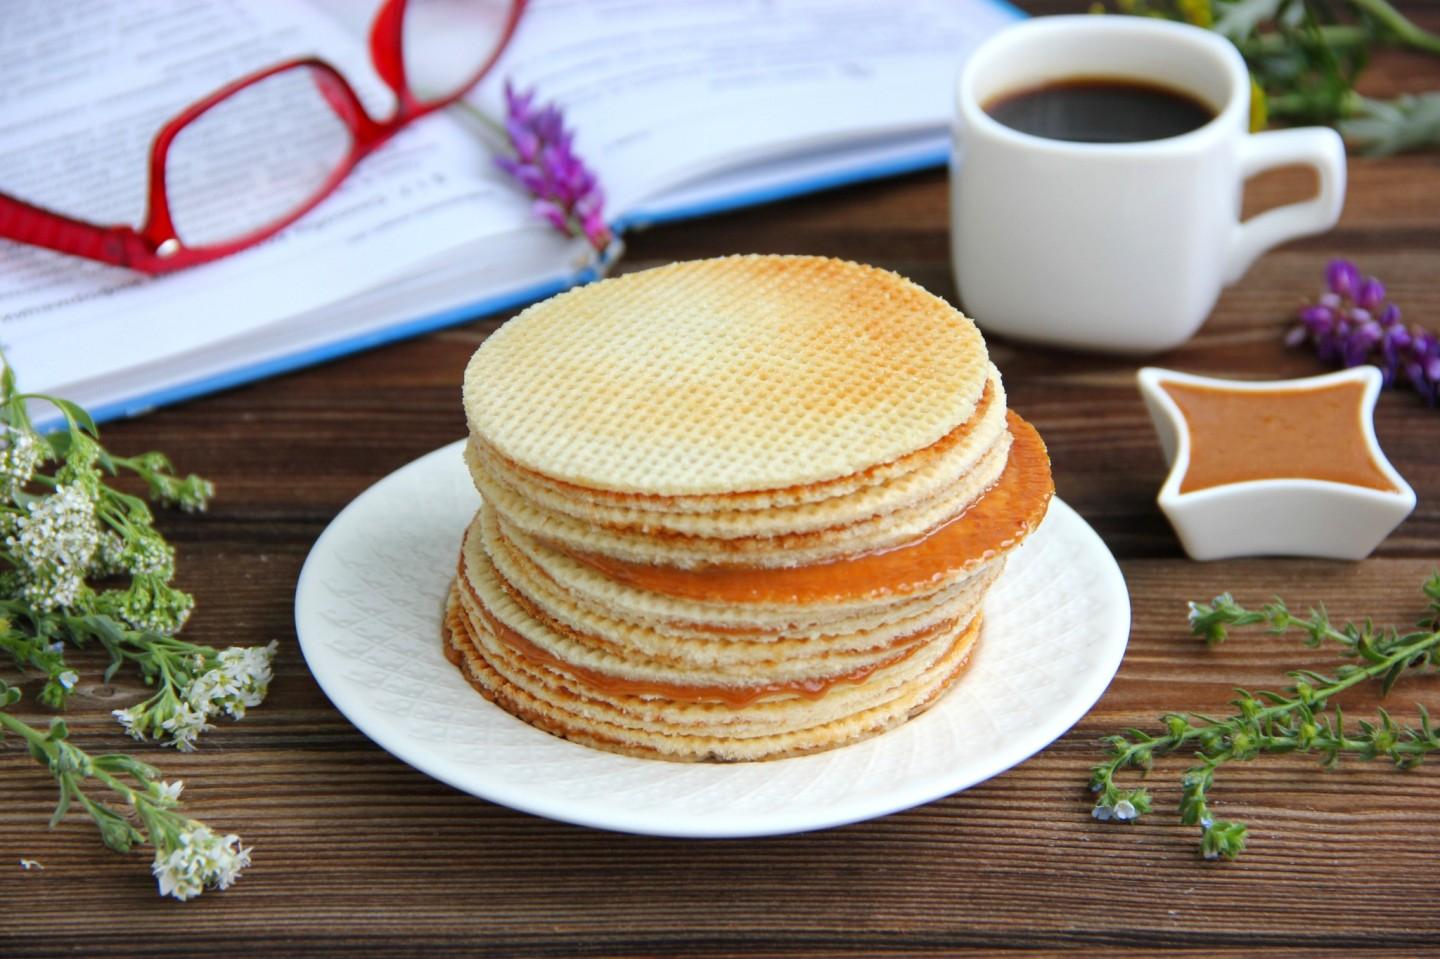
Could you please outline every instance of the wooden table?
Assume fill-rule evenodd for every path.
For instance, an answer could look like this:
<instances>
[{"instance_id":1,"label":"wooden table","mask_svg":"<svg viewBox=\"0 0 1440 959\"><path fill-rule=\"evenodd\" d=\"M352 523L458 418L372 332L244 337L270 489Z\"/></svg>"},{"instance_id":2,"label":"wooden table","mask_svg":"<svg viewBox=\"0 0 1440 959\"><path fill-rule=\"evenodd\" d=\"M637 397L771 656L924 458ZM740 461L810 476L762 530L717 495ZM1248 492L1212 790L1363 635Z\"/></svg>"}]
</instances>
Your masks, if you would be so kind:
<instances>
[{"instance_id":1,"label":"wooden table","mask_svg":"<svg viewBox=\"0 0 1440 959\"><path fill-rule=\"evenodd\" d=\"M255 862L235 888L182 905L156 896L146 853L110 854L79 814L47 833L53 783L12 740L0 749L0 955L355 955L383 949L430 955L890 955L1014 949L1227 954L1416 953L1440 943L1433 875L1440 855L1440 766L1404 772L1353 761L1328 774L1304 757L1267 758L1226 772L1213 795L1223 815L1250 823L1250 848L1237 863L1203 862L1196 854L1197 829L1178 826L1173 813L1183 756L1161 762L1152 778L1158 811L1130 827L1094 822L1086 782L1103 734L1133 725L1153 729L1164 711L1223 712L1233 686L1281 686L1286 669L1336 662L1289 639L1251 636L1210 651L1186 633L1185 602L1229 590L1252 603L1280 594L1297 606L1324 601L1335 614L1409 623L1422 609L1417 586L1440 558L1440 416L1407 393L1385 394L1376 417L1383 447L1419 493L1419 507L1373 557L1359 564L1270 558L1198 564L1185 559L1153 500L1165 468L1134 384L1136 362L991 343L1014 406L1039 427L1050 446L1058 492L1092 524L1119 559L1132 595L1134 623L1127 656L1109 692L1074 729L1034 758L979 786L908 812L821 833L745 841L681 841L611 834L538 819L455 792L382 752L335 711L305 668L291 623L294 581L312 543L340 508L382 475L463 434L458 385L466 359L500 320L492 318L107 427L106 440L121 452L160 447L220 486L211 514L162 520L180 550L181 584L200 598L188 635L217 645L281 643L271 700L237 725L223 725L192 755L139 746L173 778L184 778L191 812L255 845ZM1295 304L1316 292L1326 260L1344 253L1383 278L1410 318L1440 325L1440 157L1353 161L1347 211L1335 232L1269 253L1228 293L1194 341L1152 362L1219 376L1288 377L1320 372L1311 355L1280 345ZM879 263L953 298L946 237L946 176L938 171L633 235L623 269L738 251L817 253ZM96 751L124 748L108 711L139 699L138 683L86 680L68 715L77 744ZM1440 71L1410 58L1389 59L1374 82L1440 87ZM1408 719L1417 700L1440 712L1440 678L1405 681L1385 703ZM1304 182L1273 176L1252 186L1252 206L1289 198ZM1378 700L1358 694L1342 703L1350 716L1372 716ZM1434 6L1410 5L1435 26Z\"/></svg>"}]
</instances>

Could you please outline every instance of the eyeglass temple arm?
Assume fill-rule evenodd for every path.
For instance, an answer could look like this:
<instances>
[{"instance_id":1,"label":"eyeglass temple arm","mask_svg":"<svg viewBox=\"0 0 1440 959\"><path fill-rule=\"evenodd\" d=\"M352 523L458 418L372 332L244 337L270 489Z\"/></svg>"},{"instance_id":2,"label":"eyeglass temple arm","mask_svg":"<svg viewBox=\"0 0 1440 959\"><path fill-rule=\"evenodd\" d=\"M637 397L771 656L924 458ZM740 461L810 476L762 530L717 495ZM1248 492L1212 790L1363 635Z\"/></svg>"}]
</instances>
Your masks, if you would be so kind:
<instances>
[{"instance_id":1,"label":"eyeglass temple arm","mask_svg":"<svg viewBox=\"0 0 1440 959\"><path fill-rule=\"evenodd\" d=\"M136 230L127 226L104 227L71 218L0 193L0 237L110 264L148 271L147 264L155 258L149 245Z\"/></svg>"}]
</instances>

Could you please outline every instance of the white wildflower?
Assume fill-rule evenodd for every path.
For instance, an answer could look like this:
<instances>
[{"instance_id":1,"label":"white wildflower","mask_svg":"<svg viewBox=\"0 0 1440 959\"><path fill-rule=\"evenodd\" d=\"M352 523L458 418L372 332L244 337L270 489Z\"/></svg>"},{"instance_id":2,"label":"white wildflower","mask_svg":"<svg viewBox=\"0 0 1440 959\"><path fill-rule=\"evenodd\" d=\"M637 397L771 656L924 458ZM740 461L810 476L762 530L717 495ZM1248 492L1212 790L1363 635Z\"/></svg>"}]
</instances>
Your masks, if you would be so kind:
<instances>
[{"instance_id":1,"label":"white wildflower","mask_svg":"<svg viewBox=\"0 0 1440 959\"><path fill-rule=\"evenodd\" d=\"M199 735L214 728L207 720L208 714L194 708L187 702L181 702L172 715L161 723L162 728L171 734L170 744L184 752L194 751L195 742Z\"/></svg>"},{"instance_id":2,"label":"white wildflower","mask_svg":"<svg viewBox=\"0 0 1440 959\"><path fill-rule=\"evenodd\" d=\"M112 714L123 727L128 735L132 738L141 741L145 741L145 733L138 725L144 717L135 713L131 708L113 710Z\"/></svg>"},{"instance_id":3,"label":"white wildflower","mask_svg":"<svg viewBox=\"0 0 1440 959\"><path fill-rule=\"evenodd\" d=\"M1113 806L1113 816L1118 821L1128 821L1137 818L1138 812L1135 806L1128 800L1120 800Z\"/></svg>"},{"instance_id":4,"label":"white wildflower","mask_svg":"<svg viewBox=\"0 0 1440 959\"><path fill-rule=\"evenodd\" d=\"M173 847L158 849L151 869L157 879L160 893L184 901L199 895L207 888L226 889L238 879L241 870L250 864L250 847L240 847L238 835L217 836L207 827L191 820L186 830L180 833Z\"/></svg>"},{"instance_id":5,"label":"white wildflower","mask_svg":"<svg viewBox=\"0 0 1440 959\"><path fill-rule=\"evenodd\" d=\"M113 530L106 530L101 533L88 573L93 577L102 578L117 575L126 571L124 559L126 548L125 540Z\"/></svg>"},{"instance_id":6,"label":"white wildflower","mask_svg":"<svg viewBox=\"0 0 1440 959\"><path fill-rule=\"evenodd\" d=\"M1188 613L1187 617L1189 624L1193 627L1202 615L1198 604L1194 601L1189 601L1187 605L1188 607Z\"/></svg>"},{"instance_id":7,"label":"white wildflower","mask_svg":"<svg viewBox=\"0 0 1440 959\"><path fill-rule=\"evenodd\" d=\"M174 782L157 781L150 784L151 790L155 797L170 804L178 803L183 789L183 781L178 780Z\"/></svg>"},{"instance_id":8,"label":"white wildflower","mask_svg":"<svg viewBox=\"0 0 1440 959\"><path fill-rule=\"evenodd\" d=\"M264 647L231 647L218 654L218 665L195 679L184 691L184 698L193 706L210 716L223 711L234 719L243 718L247 707L258 706L264 699L273 676L272 661L279 644L273 640Z\"/></svg>"},{"instance_id":9,"label":"white wildflower","mask_svg":"<svg viewBox=\"0 0 1440 959\"><path fill-rule=\"evenodd\" d=\"M84 586L84 579L100 543L100 535L94 512L94 501L79 487L56 486L54 493L31 502L24 513L15 519L13 532L4 541L14 554L24 584L22 597L42 612L73 604Z\"/></svg>"},{"instance_id":10,"label":"white wildflower","mask_svg":"<svg viewBox=\"0 0 1440 959\"><path fill-rule=\"evenodd\" d=\"M124 570L136 575L149 574L168 580L174 571L174 550L157 532L136 537L126 548L122 562Z\"/></svg>"},{"instance_id":11,"label":"white wildflower","mask_svg":"<svg viewBox=\"0 0 1440 959\"><path fill-rule=\"evenodd\" d=\"M7 428L0 440L0 495L9 500L28 484L44 456L43 445L35 433Z\"/></svg>"},{"instance_id":12,"label":"white wildflower","mask_svg":"<svg viewBox=\"0 0 1440 959\"><path fill-rule=\"evenodd\" d=\"M190 682L183 691L183 698L195 709L209 715L217 714L230 703L237 701L241 690L238 677L222 667L207 671Z\"/></svg>"},{"instance_id":13,"label":"white wildflower","mask_svg":"<svg viewBox=\"0 0 1440 959\"><path fill-rule=\"evenodd\" d=\"M114 614L137 629L153 632L162 635L173 635L179 631L187 620L194 606L193 596L171 587L158 576L151 574L137 574L128 589L117 594L118 604L112 607Z\"/></svg>"}]
</instances>

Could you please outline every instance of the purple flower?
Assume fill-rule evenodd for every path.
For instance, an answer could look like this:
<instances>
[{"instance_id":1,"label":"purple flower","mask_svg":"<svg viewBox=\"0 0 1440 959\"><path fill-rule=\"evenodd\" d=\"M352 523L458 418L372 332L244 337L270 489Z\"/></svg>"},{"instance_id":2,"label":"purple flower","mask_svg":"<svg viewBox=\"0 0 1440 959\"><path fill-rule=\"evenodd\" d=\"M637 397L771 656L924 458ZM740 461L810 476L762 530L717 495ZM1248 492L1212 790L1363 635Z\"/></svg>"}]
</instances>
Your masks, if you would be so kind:
<instances>
[{"instance_id":1,"label":"purple flower","mask_svg":"<svg viewBox=\"0 0 1440 959\"><path fill-rule=\"evenodd\" d=\"M573 134L565 128L563 114L555 104L535 105L535 90L520 92L507 82L504 89L507 114L504 127L514 155L497 157L496 164L536 199L531 208L536 215L567 235L584 236L597 251L605 251L611 240L611 233L603 217L604 194L594 174L573 151Z\"/></svg>"},{"instance_id":2,"label":"purple flower","mask_svg":"<svg viewBox=\"0 0 1440 959\"><path fill-rule=\"evenodd\" d=\"M1375 277L1363 277L1354 263L1338 258L1327 265L1325 275L1327 288L1314 303L1302 307L1297 314L1298 323L1287 332L1284 340L1289 347L1309 342L1322 362L1350 367L1369 362L1379 366L1387 386L1405 382L1412 386L1430 406L1440 405L1440 337L1417 326L1405 327L1397 304L1386 302L1386 287Z\"/></svg>"},{"instance_id":3,"label":"purple flower","mask_svg":"<svg viewBox=\"0 0 1440 959\"><path fill-rule=\"evenodd\" d=\"M572 133L564 127L564 118L555 104L536 105L534 90L521 92L506 82L505 87L505 132L515 156L495 158L495 163L534 197L533 213L563 233L588 239L592 247L602 252L611 242L611 228L605 224L605 196L595 175L575 153Z\"/></svg>"},{"instance_id":4,"label":"purple flower","mask_svg":"<svg viewBox=\"0 0 1440 959\"><path fill-rule=\"evenodd\" d=\"M1326 269L1326 279L1330 292L1339 297L1346 298L1352 296L1360 282L1360 272L1353 262L1341 259L1330 261Z\"/></svg>"},{"instance_id":5,"label":"purple flower","mask_svg":"<svg viewBox=\"0 0 1440 959\"><path fill-rule=\"evenodd\" d=\"M1368 311L1373 310L1385 300L1385 288L1375 277L1367 277L1360 285L1354 295L1355 301L1359 307Z\"/></svg>"}]
</instances>

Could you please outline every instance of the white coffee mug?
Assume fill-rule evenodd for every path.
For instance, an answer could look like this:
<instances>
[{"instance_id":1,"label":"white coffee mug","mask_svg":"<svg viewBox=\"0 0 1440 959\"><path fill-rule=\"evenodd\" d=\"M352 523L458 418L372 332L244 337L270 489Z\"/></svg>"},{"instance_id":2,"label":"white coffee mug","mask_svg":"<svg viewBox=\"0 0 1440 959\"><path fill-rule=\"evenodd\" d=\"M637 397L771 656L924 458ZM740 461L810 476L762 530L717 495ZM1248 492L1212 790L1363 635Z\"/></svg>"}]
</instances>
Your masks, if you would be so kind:
<instances>
[{"instance_id":1,"label":"white coffee mug","mask_svg":"<svg viewBox=\"0 0 1440 959\"><path fill-rule=\"evenodd\" d=\"M1146 354L1180 345L1202 325L1224 285L1238 280L1263 252L1288 239L1325 230L1338 221L1346 185L1343 141L1327 127L1249 134L1250 82L1244 62L1233 46L1218 35L1187 25L1126 15L1050 16L1024 21L995 35L972 54L959 79L956 142L951 171L953 264L963 309L986 331L1023 340L1091 350ZM1072 142L1025 134L1000 123L983 109L999 97L1074 78L1133 80L1185 92L1211 107L1216 117L1191 132L1163 139L1121 143ZM1294 164L1310 165L1318 173L1319 193L1308 200L1273 209L1241 222L1243 182L1263 170Z\"/></svg>"}]
</instances>

